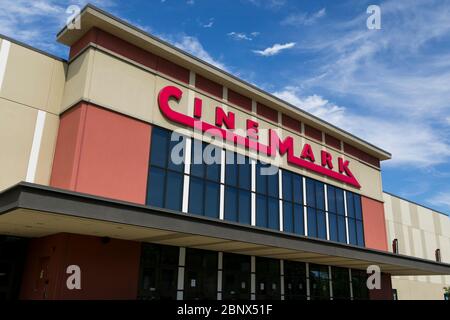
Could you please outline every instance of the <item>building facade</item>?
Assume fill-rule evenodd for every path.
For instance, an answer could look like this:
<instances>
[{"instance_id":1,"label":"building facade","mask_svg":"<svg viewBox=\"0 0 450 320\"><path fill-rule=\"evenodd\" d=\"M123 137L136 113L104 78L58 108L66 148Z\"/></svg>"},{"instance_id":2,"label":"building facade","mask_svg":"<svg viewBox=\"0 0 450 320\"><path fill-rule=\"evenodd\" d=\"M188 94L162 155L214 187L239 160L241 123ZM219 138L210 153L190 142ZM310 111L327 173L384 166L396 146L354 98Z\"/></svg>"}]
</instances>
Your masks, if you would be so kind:
<instances>
[{"instance_id":1,"label":"building facade","mask_svg":"<svg viewBox=\"0 0 450 320\"><path fill-rule=\"evenodd\" d=\"M427 211L382 192L380 161L390 159L389 153L284 102L92 6L86 6L80 14L81 29L62 29L57 40L70 48L69 60L62 60L4 37L0 41L0 141L2 148L0 190L0 250L4 279L0 283L0 295L8 299L391 299L395 291L400 298L415 298L415 285L426 287L432 298L443 297L442 285L450 273L449 230L448 217ZM366 287L367 267L377 265L381 271L381 288L370 290ZM399 252L391 252L394 239L398 240ZM416 245L415 233L423 234L423 241Z\"/></svg>"}]
</instances>

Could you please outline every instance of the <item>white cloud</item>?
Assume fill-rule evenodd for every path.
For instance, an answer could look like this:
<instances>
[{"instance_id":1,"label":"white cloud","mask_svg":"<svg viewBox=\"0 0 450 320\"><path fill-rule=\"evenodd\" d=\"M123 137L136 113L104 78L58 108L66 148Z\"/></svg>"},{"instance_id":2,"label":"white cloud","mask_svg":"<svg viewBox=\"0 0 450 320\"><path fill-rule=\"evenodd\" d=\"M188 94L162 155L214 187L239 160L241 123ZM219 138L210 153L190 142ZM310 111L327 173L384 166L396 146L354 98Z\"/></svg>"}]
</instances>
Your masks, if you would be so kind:
<instances>
[{"instance_id":1,"label":"white cloud","mask_svg":"<svg viewBox=\"0 0 450 320\"><path fill-rule=\"evenodd\" d=\"M282 51L284 50L293 48L295 46L295 42L289 42L291 43L281 44L275 44L271 47L269 47L263 50L254 50L255 53L262 56L273 56L278 54Z\"/></svg>"},{"instance_id":2,"label":"white cloud","mask_svg":"<svg viewBox=\"0 0 450 320\"><path fill-rule=\"evenodd\" d=\"M450 191L446 191L448 192L440 192L435 195L427 200L427 202L431 204L433 206L437 206L444 207L450 210Z\"/></svg>"},{"instance_id":3,"label":"white cloud","mask_svg":"<svg viewBox=\"0 0 450 320\"><path fill-rule=\"evenodd\" d=\"M236 32L232 31L234 32L229 32L227 35L235 40L243 40L252 41L254 36L255 37L260 34L257 32L253 32L249 35L248 35L245 33L240 32Z\"/></svg>"},{"instance_id":4,"label":"white cloud","mask_svg":"<svg viewBox=\"0 0 450 320\"><path fill-rule=\"evenodd\" d=\"M325 16L326 14L326 10L327 9L323 8L313 14L301 13L292 14L285 18L281 23L282 25L295 26L305 25L306 26L314 24L317 20Z\"/></svg>"},{"instance_id":5,"label":"white cloud","mask_svg":"<svg viewBox=\"0 0 450 320\"><path fill-rule=\"evenodd\" d=\"M289 86L280 91L274 92L274 95L288 102L293 105L333 124L337 124L341 123L345 112L345 108L336 105L331 103L327 100L318 95L313 95L304 97L300 95L300 90L297 88Z\"/></svg>"},{"instance_id":6,"label":"white cloud","mask_svg":"<svg viewBox=\"0 0 450 320\"><path fill-rule=\"evenodd\" d=\"M214 18L210 18L208 23L203 24L202 26L205 28L209 28L213 27L214 23Z\"/></svg>"},{"instance_id":7,"label":"white cloud","mask_svg":"<svg viewBox=\"0 0 450 320\"><path fill-rule=\"evenodd\" d=\"M196 37L188 36L183 36L180 41L174 41L174 45L183 50L197 57L202 60L211 64L223 70L228 70L228 68L222 63L215 59L205 50L203 46L200 42Z\"/></svg>"},{"instance_id":8,"label":"white cloud","mask_svg":"<svg viewBox=\"0 0 450 320\"><path fill-rule=\"evenodd\" d=\"M318 95L302 96L299 88L290 86L273 93L278 97L328 122L370 142L392 153L392 160L387 161L385 165L401 165L406 164L418 167L428 167L446 162L450 156L450 147L445 141L439 131L432 128L425 123L416 123L412 121L399 122L396 118L380 117L372 115L360 115L353 112L344 107L338 106Z\"/></svg>"}]
</instances>

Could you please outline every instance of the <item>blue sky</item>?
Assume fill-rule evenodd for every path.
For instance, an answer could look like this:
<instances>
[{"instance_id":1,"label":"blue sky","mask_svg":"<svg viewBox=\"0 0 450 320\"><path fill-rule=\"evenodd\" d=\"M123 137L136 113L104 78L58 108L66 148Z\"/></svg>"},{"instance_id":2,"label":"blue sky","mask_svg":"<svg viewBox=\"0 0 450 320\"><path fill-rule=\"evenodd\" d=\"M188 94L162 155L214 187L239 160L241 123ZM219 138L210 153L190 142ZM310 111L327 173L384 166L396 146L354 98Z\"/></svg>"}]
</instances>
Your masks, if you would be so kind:
<instances>
[{"instance_id":1,"label":"blue sky","mask_svg":"<svg viewBox=\"0 0 450 320\"><path fill-rule=\"evenodd\" d=\"M392 153L393 159L382 164L384 190L448 213L450 209L450 2L429 0L417 1L387 1L261 0L127 0L97 0L92 3L147 31L296 105ZM0 33L66 58L68 50L55 42L55 36L67 18L66 9L71 4L82 6L88 1L35 0L0 0ZM370 30L366 27L367 7L373 3L381 7L381 30Z\"/></svg>"}]
</instances>

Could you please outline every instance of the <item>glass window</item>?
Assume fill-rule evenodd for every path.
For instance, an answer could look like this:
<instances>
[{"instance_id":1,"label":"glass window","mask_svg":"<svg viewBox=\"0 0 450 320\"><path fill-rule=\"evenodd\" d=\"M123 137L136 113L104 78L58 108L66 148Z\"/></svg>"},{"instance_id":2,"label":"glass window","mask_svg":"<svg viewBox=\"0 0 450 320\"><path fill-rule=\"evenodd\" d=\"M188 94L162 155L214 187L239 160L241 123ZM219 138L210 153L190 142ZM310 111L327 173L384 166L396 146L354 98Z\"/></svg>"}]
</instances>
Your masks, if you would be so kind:
<instances>
[{"instance_id":1,"label":"glass window","mask_svg":"<svg viewBox=\"0 0 450 320\"><path fill-rule=\"evenodd\" d=\"M256 222L257 226L262 227L268 228L268 218L267 213L268 215L267 202L267 197L262 195L257 194L256 197Z\"/></svg>"},{"instance_id":2,"label":"glass window","mask_svg":"<svg viewBox=\"0 0 450 320\"><path fill-rule=\"evenodd\" d=\"M308 207L307 210L308 231L308 236L312 237L316 237L318 236L317 232L317 228L316 211L315 209Z\"/></svg>"},{"instance_id":3,"label":"glass window","mask_svg":"<svg viewBox=\"0 0 450 320\"><path fill-rule=\"evenodd\" d=\"M188 248L186 250L186 259L184 281L184 299L188 300L192 299L201 300L213 300L217 299L217 293L218 257L217 252Z\"/></svg>"},{"instance_id":4,"label":"glass window","mask_svg":"<svg viewBox=\"0 0 450 320\"><path fill-rule=\"evenodd\" d=\"M205 207L204 215L213 218L219 218L220 186L218 183L211 182L206 180L205 185L205 190L204 194L205 198L204 203L205 203L204 207Z\"/></svg>"},{"instance_id":5,"label":"glass window","mask_svg":"<svg viewBox=\"0 0 450 320\"><path fill-rule=\"evenodd\" d=\"M149 182L147 194L147 204L151 206L160 207L164 207L164 197L165 191L164 193L165 177L165 170L157 167L151 167L149 174Z\"/></svg>"},{"instance_id":6,"label":"glass window","mask_svg":"<svg viewBox=\"0 0 450 320\"><path fill-rule=\"evenodd\" d=\"M240 190L239 195L239 217L238 221L241 223L246 224L251 224L251 192L249 191Z\"/></svg>"},{"instance_id":7,"label":"glass window","mask_svg":"<svg viewBox=\"0 0 450 320\"><path fill-rule=\"evenodd\" d=\"M148 178L147 195L146 204L153 206L166 208L178 211L181 211L182 207L183 178L184 164L184 153L185 136L177 135L172 135L170 131L158 127L154 127L152 133L152 137L150 155L150 165ZM179 157L172 159L171 155L174 148L179 151ZM180 148L180 142L182 145Z\"/></svg>"},{"instance_id":8,"label":"glass window","mask_svg":"<svg viewBox=\"0 0 450 320\"><path fill-rule=\"evenodd\" d=\"M156 300L176 299L177 285L178 268L179 248L174 246L168 246L144 243L142 244L140 264L139 286L138 293L138 299L147 300Z\"/></svg>"},{"instance_id":9,"label":"glass window","mask_svg":"<svg viewBox=\"0 0 450 320\"><path fill-rule=\"evenodd\" d=\"M297 234L303 235L305 234L304 229L304 214L303 205L294 204L294 232Z\"/></svg>"},{"instance_id":10,"label":"glass window","mask_svg":"<svg viewBox=\"0 0 450 320\"><path fill-rule=\"evenodd\" d=\"M256 165L256 220L258 226L279 230L280 223L279 218L279 188L278 169L262 163L258 161Z\"/></svg>"},{"instance_id":11,"label":"glass window","mask_svg":"<svg viewBox=\"0 0 450 320\"><path fill-rule=\"evenodd\" d=\"M338 227L337 216L338 215L331 213L328 214L329 222L329 228L330 240L338 242L339 241L338 232Z\"/></svg>"},{"instance_id":12,"label":"glass window","mask_svg":"<svg viewBox=\"0 0 450 320\"><path fill-rule=\"evenodd\" d=\"M330 300L329 273L328 266L311 264L309 266L310 294L312 300Z\"/></svg>"},{"instance_id":13,"label":"glass window","mask_svg":"<svg viewBox=\"0 0 450 320\"><path fill-rule=\"evenodd\" d=\"M332 279L333 295L333 299L335 300L350 299L350 279L349 270L345 268L332 267Z\"/></svg>"},{"instance_id":14,"label":"glass window","mask_svg":"<svg viewBox=\"0 0 450 320\"><path fill-rule=\"evenodd\" d=\"M292 202L293 200L293 181L292 176L294 175L290 172L285 170L282 170L282 187L283 197L282 195L283 200Z\"/></svg>"},{"instance_id":15,"label":"glass window","mask_svg":"<svg viewBox=\"0 0 450 320\"><path fill-rule=\"evenodd\" d=\"M256 300L278 300L281 298L280 283L280 261L277 259L273 259L258 257L256 257Z\"/></svg>"},{"instance_id":16,"label":"glass window","mask_svg":"<svg viewBox=\"0 0 450 320\"><path fill-rule=\"evenodd\" d=\"M203 189L204 185L203 180L199 178L191 177L190 179L189 202L189 207L188 211L193 214L195 214L202 215L204 211L203 203L204 205L203 196Z\"/></svg>"},{"instance_id":17,"label":"glass window","mask_svg":"<svg viewBox=\"0 0 450 320\"><path fill-rule=\"evenodd\" d=\"M299 234L304 235L304 228L303 205L303 187L302 176L282 169L282 182L283 200L282 198L283 206L283 230L286 232L293 232Z\"/></svg>"},{"instance_id":18,"label":"glass window","mask_svg":"<svg viewBox=\"0 0 450 320\"><path fill-rule=\"evenodd\" d=\"M224 215L226 220L247 224L251 224L251 163L249 158L244 156L227 151L226 154L225 181L225 190Z\"/></svg>"},{"instance_id":19,"label":"glass window","mask_svg":"<svg viewBox=\"0 0 450 320\"><path fill-rule=\"evenodd\" d=\"M169 131L162 129L158 127L153 127L152 132L151 139L150 162L152 165L157 166L164 168L166 167L169 152L168 151L168 139Z\"/></svg>"},{"instance_id":20,"label":"glass window","mask_svg":"<svg viewBox=\"0 0 450 320\"><path fill-rule=\"evenodd\" d=\"M292 203L287 201L283 201L283 220L284 218L283 225L283 231L292 233L294 230L294 220L293 209L293 205Z\"/></svg>"},{"instance_id":21,"label":"glass window","mask_svg":"<svg viewBox=\"0 0 450 320\"><path fill-rule=\"evenodd\" d=\"M284 276L285 298L287 300L306 300L307 296L306 275L306 265L302 262L297 262L284 260Z\"/></svg>"},{"instance_id":22,"label":"glass window","mask_svg":"<svg viewBox=\"0 0 450 320\"><path fill-rule=\"evenodd\" d=\"M220 162L221 150L215 146L204 143L198 141L194 141L191 156L189 196L189 204L188 213L195 214L215 218L219 218L220 190Z\"/></svg>"},{"instance_id":23,"label":"glass window","mask_svg":"<svg viewBox=\"0 0 450 320\"><path fill-rule=\"evenodd\" d=\"M346 192L347 208L348 217L349 239L350 244L361 246L365 246L364 239L364 232L362 216L361 201L361 196L350 192Z\"/></svg>"},{"instance_id":24,"label":"glass window","mask_svg":"<svg viewBox=\"0 0 450 320\"><path fill-rule=\"evenodd\" d=\"M238 200L237 196L238 194L238 190L239 189L227 186L225 188L225 197L224 216L225 220L237 222L238 220Z\"/></svg>"},{"instance_id":25,"label":"glass window","mask_svg":"<svg viewBox=\"0 0 450 320\"><path fill-rule=\"evenodd\" d=\"M353 299L356 300L365 300L369 299L369 292L366 284L368 275L363 271L362 270L358 270L352 269L351 271L352 279L352 283Z\"/></svg>"},{"instance_id":26,"label":"glass window","mask_svg":"<svg viewBox=\"0 0 450 320\"><path fill-rule=\"evenodd\" d=\"M181 211L182 207L183 185L183 175L179 173L168 171L167 174L165 201L165 207L172 210Z\"/></svg>"},{"instance_id":27,"label":"glass window","mask_svg":"<svg viewBox=\"0 0 450 320\"><path fill-rule=\"evenodd\" d=\"M325 203L324 184L318 181L312 179L306 178L306 188L308 220L308 236L315 237L323 239L327 238L326 224Z\"/></svg>"},{"instance_id":28,"label":"glass window","mask_svg":"<svg viewBox=\"0 0 450 320\"><path fill-rule=\"evenodd\" d=\"M227 253L223 253L223 257L222 288L222 298L225 300L250 300L251 282L251 258L250 256Z\"/></svg>"}]
</instances>

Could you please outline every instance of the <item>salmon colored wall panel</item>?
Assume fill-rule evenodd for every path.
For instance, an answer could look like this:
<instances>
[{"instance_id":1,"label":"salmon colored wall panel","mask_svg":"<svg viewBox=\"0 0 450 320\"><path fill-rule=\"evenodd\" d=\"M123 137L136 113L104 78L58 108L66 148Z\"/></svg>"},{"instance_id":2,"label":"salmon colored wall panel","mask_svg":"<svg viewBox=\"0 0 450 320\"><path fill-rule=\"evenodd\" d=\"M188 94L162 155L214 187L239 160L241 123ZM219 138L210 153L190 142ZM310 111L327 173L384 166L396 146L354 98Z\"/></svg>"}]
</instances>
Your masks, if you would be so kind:
<instances>
[{"instance_id":1,"label":"salmon colored wall panel","mask_svg":"<svg viewBox=\"0 0 450 320\"><path fill-rule=\"evenodd\" d=\"M150 125L98 107L88 106L78 172L76 191L137 203L145 204L147 178L149 159L150 137Z\"/></svg>"},{"instance_id":2,"label":"salmon colored wall panel","mask_svg":"<svg viewBox=\"0 0 450 320\"><path fill-rule=\"evenodd\" d=\"M78 162L80 151L82 135L86 115L87 105L82 103L77 106L64 113L61 117L60 122L51 176L50 185L55 187L73 190L75 190L76 184L76 178L78 166Z\"/></svg>"},{"instance_id":3,"label":"salmon colored wall panel","mask_svg":"<svg viewBox=\"0 0 450 320\"><path fill-rule=\"evenodd\" d=\"M367 198L363 196L361 197L362 203L362 207L364 227L364 232L365 244L368 248L381 250L388 251L387 238L385 220L384 207L383 203L378 201Z\"/></svg>"},{"instance_id":4,"label":"salmon colored wall panel","mask_svg":"<svg viewBox=\"0 0 450 320\"><path fill-rule=\"evenodd\" d=\"M124 201L145 204L151 130L150 125L105 109L86 104L81 104L62 115L57 142L50 186L62 188Z\"/></svg>"},{"instance_id":5,"label":"salmon colored wall panel","mask_svg":"<svg viewBox=\"0 0 450 320\"><path fill-rule=\"evenodd\" d=\"M64 299L136 299L137 295L141 246L139 242L111 239L104 242L102 238L97 237L63 233L41 238L31 239L28 251L27 261L22 282L20 298L28 300L45 299L57 300ZM81 290L70 290L65 286L68 276L66 272L68 265L78 265L81 270ZM41 269L44 269L44 278L40 279Z\"/></svg>"}]
</instances>

